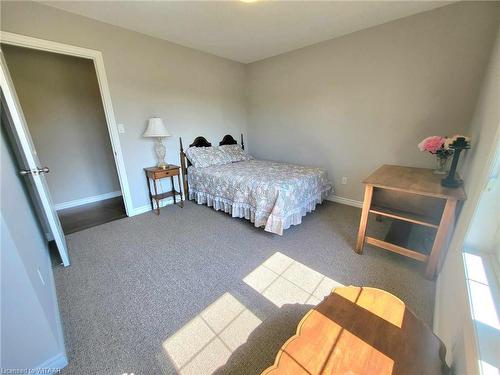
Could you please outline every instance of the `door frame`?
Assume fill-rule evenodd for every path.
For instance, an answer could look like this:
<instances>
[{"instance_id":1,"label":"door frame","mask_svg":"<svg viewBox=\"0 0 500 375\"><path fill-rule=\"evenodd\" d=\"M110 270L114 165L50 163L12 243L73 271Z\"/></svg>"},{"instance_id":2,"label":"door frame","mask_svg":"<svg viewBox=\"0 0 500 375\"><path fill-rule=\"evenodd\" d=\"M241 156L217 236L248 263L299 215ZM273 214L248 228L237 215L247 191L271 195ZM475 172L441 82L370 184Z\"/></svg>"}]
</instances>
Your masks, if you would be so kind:
<instances>
[{"instance_id":1,"label":"door frame","mask_svg":"<svg viewBox=\"0 0 500 375\"><path fill-rule=\"evenodd\" d=\"M134 212L126 170L113 108L102 53L99 51L70 45L52 41L36 38L10 32L0 31L0 42L11 45L72 56L88 59L92 60L95 68L109 135L122 195L127 216L132 216Z\"/></svg>"}]
</instances>

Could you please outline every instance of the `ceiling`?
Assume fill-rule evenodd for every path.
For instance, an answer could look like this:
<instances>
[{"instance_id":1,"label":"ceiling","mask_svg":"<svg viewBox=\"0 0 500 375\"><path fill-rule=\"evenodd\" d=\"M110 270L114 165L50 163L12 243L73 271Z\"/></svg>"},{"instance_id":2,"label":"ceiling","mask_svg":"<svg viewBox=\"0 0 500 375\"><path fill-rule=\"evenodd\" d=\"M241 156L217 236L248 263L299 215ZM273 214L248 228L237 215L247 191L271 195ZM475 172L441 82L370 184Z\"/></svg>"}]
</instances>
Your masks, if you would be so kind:
<instances>
[{"instance_id":1,"label":"ceiling","mask_svg":"<svg viewBox=\"0 0 500 375\"><path fill-rule=\"evenodd\" d=\"M41 1L48 5L74 13L216 55L244 63L249 63L390 21L445 5L452 2L404 1L266 1L247 2L238 1Z\"/></svg>"}]
</instances>

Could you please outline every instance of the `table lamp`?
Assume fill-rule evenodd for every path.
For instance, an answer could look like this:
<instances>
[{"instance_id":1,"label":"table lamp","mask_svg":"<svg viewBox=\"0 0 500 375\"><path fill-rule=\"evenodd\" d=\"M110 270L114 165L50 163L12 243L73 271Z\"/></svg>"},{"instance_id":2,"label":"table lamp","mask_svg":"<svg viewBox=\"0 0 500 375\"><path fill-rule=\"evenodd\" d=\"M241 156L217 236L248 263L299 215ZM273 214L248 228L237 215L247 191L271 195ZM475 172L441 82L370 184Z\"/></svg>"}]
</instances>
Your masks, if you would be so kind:
<instances>
[{"instance_id":1,"label":"table lamp","mask_svg":"<svg viewBox=\"0 0 500 375\"><path fill-rule=\"evenodd\" d=\"M162 119L157 117L153 117L148 120L148 124L146 129L144 133L143 132L143 137L151 137L156 138L156 141L154 149L157 157L157 164L158 168L167 169L168 165L165 161L166 148L163 142L163 138L171 136L170 135Z\"/></svg>"}]
</instances>

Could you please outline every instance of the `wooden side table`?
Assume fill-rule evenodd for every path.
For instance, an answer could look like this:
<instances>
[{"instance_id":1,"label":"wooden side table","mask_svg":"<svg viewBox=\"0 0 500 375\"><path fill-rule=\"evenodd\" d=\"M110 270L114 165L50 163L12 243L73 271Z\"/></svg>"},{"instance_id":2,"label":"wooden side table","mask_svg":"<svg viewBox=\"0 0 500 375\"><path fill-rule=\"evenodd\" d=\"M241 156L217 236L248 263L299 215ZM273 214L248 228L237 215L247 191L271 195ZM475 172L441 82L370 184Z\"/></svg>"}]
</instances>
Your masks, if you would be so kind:
<instances>
[{"instance_id":1,"label":"wooden side table","mask_svg":"<svg viewBox=\"0 0 500 375\"><path fill-rule=\"evenodd\" d=\"M431 169L418 168L390 165L383 165L362 182L365 184L365 194L355 251L361 255L365 242L414 259L426 263L426 277L432 279L435 275L440 259L454 228L458 202L467 199L463 187L455 188L448 188L441 186L442 175L435 175ZM399 226L394 232L398 235L402 232L409 233L410 225L420 225L436 229L436 233L431 252L427 255L421 251L417 251L398 244L389 242L387 236L385 241L366 235L369 213L396 219Z\"/></svg>"},{"instance_id":2,"label":"wooden side table","mask_svg":"<svg viewBox=\"0 0 500 375\"><path fill-rule=\"evenodd\" d=\"M175 165L170 165L165 169L154 167L144 168L148 187L152 210L155 210L154 203L156 201L156 214L160 215L160 201L172 196L175 204L177 204L175 196L180 195L180 207L183 207L183 198L181 188L180 167ZM172 188L170 191L162 192L158 191L157 181L164 178L170 178ZM174 176L177 176L179 191L175 190L174 180ZM151 180L154 188L154 194L151 190Z\"/></svg>"},{"instance_id":3,"label":"wooden side table","mask_svg":"<svg viewBox=\"0 0 500 375\"><path fill-rule=\"evenodd\" d=\"M450 372L445 360L446 349L444 345L428 326L407 309L402 301L388 292L375 288L350 286L337 288L317 306L306 314L298 325L296 334L286 341L278 353L273 365L264 371L262 375L348 374L365 375L441 375Z\"/></svg>"}]
</instances>

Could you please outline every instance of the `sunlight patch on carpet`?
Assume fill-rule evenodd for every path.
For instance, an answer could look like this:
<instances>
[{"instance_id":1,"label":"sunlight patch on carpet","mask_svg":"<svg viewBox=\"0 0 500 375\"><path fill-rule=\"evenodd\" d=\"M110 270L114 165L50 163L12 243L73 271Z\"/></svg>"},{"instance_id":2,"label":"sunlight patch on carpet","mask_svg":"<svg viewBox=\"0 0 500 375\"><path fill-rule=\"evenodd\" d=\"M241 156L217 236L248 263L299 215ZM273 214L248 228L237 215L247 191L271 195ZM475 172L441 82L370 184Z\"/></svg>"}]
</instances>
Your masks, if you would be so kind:
<instances>
[{"instance_id":1,"label":"sunlight patch on carpet","mask_svg":"<svg viewBox=\"0 0 500 375\"><path fill-rule=\"evenodd\" d=\"M246 342L251 333L260 325L261 321L230 293L225 293L173 335L163 342L163 347L166 352L176 367L180 374L192 374L211 373L226 363L233 351Z\"/></svg>"},{"instance_id":2,"label":"sunlight patch on carpet","mask_svg":"<svg viewBox=\"0 0 500 375\"><path fill-rule=\"evenodd\" d=\"M245 283L261 294L277 306L281 307L286 304L296 304L294 303L316 305L335 288L343 285L336 281L279 252L276 252L243 279Z\"/></svg>"}]
</instances>

